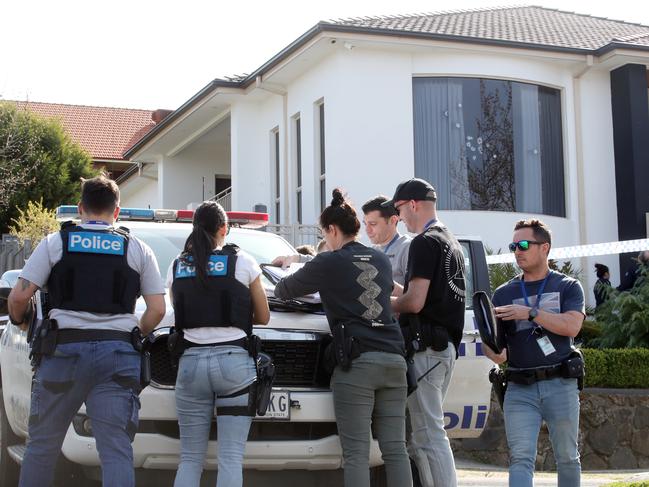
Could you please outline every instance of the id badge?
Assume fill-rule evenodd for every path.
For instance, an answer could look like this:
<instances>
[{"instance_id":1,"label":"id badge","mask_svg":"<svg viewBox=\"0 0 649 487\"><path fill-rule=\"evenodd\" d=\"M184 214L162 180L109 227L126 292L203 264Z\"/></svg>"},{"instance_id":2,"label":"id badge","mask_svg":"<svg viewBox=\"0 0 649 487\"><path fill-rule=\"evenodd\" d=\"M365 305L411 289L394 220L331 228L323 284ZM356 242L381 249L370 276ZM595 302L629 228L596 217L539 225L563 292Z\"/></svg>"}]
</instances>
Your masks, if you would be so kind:
<instances>
[{"instance_id":1,"label":"id badge","mask_svg":"<svg viewBox=\"0 0 649 487\"><path fill-rule=\"evenodd\" d=\"M547 336L543 336L543 337L537 339L537 342L540 348L546 357L556 352L556 350L549 338Z\"/></svg>"}]
</instances>

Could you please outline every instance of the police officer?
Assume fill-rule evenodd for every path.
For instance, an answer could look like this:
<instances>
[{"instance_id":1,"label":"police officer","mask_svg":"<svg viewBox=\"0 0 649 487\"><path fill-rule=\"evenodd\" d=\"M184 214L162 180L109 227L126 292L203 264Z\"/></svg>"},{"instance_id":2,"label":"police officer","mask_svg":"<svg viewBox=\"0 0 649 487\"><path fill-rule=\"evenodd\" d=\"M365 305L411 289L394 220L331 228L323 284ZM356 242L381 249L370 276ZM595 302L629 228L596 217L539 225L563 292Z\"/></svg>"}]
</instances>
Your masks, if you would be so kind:
<instances>
[{"instance_id":1,"label":"police officer","mask_svg":"<svg viewBox=\"0 0 649 487\"><path fill-rule=\"evenodd\" d=\"M412 239L409 235L401 235L397 229L399 218L396 211L392 205L382 206L389 199L384 196L379 195L365 203L362 207L364 215L363 221L365 226L366 233L371 242L380 250L384 252L390 261L393 273L393 280L399 284L404 285L407 266L409 246Z\"/></svg>"},{"instance_id":2,"label":"police officer","mask_svg":"<svg viewBox=\"0 0 649 487\"><path fill-rule=\"evenodd\" d=\"M280 300L306 295L319 291L333 337L333 343L330 351L334 353L336 364L331 381L336 419L344 456L344 486L349 487L369 487L369 470L370 425L373 421L385 465L388 487L411 486L411 473L405 446L405 405L407 388L403 338L390 310L390 295L393 283L390 263L384 253L355 241L361 226L355 211L345 200L340 190L335 188L331 204L320 215L320 226L330 251L319 254L293 274L283 279L276 285L275 294Z\"/></svg>"},{"instance_id":3,"label":"police officer","mask_svg":"<svg viewBox=\"0 0 649 487\"><path fill-rule=\"evenodd\" d=\"M80 224L64 224L60 232L51 234L41 241L27 262L9 298L11 322L24 328L25 312L30 299L39 288L47 287L51 310L42 330L50 331L33 345L33 351L42 355L33 380L29 426L29 440L21 470L20 487L43 487L51 484L56 461L69 424L84 402L90 419L102 467L103 486L128 487L134 485L132 442L138 423L141 358L131 342L131 330L139 325L141 331L147 335L160 321L165 313L164 288L154 254L148 246L122 229L113 226L119 212L119 190L115 182L102 176L83 181L79 206ZM147 308L139 321L134 314L136 298L143 296Z\"/></svg>"},{"instance_id":4,"label":"police officer","mask_svg":"<svg viewBox=\"0 0 649 487\"><path fill-rule=\"evenodd\" d=\"M398 185L392 200L382 204L394 207L409 231L418 234L410 243L405 286L402 291L395 287L397 297L393 298L393 311L401 313L400 320L407 345L415 352L413 359L414 374L419 381L417 390L408 397L408 409L412 431L407 449L418 469L420 482L425 486L436 486L452 487L457 485L454 459L444 427L443 401L448 389L463 332L465 308L464 256L461 246L455 237L438 219L436 208L437 195L432 185L421 179L414 178ZM413 344L413 340L417 341L417 349Z\"/></svg>"},{"instance_id":5,"label":"police officer","mask_svg":"<svg viewBox=\"0 0 649 487\"><path fill-rule=\"evenodd\" d=\"M183 253L171 264L167 279L174 307L176 328L181 335L179 344L184 350L180 359L176 387L176 404L180 429L181 461L175 480L175 487L199 487L207 447L211 422L216 408L218 452L218 468L217 487L237 487L242 485L242 465L245 446L255 409L255 394L251 387L256 377L255 363L247 348L252 346L247 338L252 332L252 323L267 325L270 315L266 294L260 280L261 269L254 258L234 245L223 245L228 231L227 214L217 202L209 201L201 204L194 213L192 232L186 241Z\"/></svg>"},{"instance_id":6,"label":"police officer","mask_svg":"<svg viewBox=\"0 0 649 487\"><path fill-rule=\"evenodd\" d=\"M546 421L556 461L559 487L576 487L580 485L580 464L578 448L579 416L579 399L578 380L583 374L583 363L579 356L573 356L573 339L580 331L585 315L584 293L579 281L548 268L548 256L551 246L551 231L541 220L531 219L517 222L514 229L513 242L509 245L523 273L499 287L493 295L496 316L504 321L506 348L498 355L484 344L485 354L497 364L509 361L505 376L508 382L504 403L504 414L506 434L510 452L509 483L510 487L532 487L538 436L542 422Z\"/></svg>"}]
</instances>

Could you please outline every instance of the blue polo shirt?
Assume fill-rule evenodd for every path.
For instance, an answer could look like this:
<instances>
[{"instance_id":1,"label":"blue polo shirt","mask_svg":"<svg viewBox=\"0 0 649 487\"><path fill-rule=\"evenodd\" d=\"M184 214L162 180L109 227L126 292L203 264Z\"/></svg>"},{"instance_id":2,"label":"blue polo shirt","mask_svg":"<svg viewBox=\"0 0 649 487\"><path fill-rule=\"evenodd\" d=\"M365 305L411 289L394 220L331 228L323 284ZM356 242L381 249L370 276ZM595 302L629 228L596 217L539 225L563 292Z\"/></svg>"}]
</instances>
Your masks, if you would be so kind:
<instances>
[{"instance_id":1,"label":"blue polo shirt","mask_svg":"<svg viewBox=\"0 0 649 487\"><path fill-rule=\"evenodd\" d=\"M509 366L517 368L529 368L556 365L566 359L570 353L573 345L573 338L559 335L543 329L543 334L548 337L555 349L553 353L546 356L537 342L537 337L533 332L537 325L527 320L509 320L504 322ZM585 305L584 294L581 284L576 280L561 273L551 270L541 296L538 308L550 313L564 313L568 311L577 311L585 315ZM524 296L521 286L521 275L498 287L493 296L493 304L497 307L511 304L526 305ZM530 306L535 306L543 280L523 282Z\"/></svg>"}]
</instances>

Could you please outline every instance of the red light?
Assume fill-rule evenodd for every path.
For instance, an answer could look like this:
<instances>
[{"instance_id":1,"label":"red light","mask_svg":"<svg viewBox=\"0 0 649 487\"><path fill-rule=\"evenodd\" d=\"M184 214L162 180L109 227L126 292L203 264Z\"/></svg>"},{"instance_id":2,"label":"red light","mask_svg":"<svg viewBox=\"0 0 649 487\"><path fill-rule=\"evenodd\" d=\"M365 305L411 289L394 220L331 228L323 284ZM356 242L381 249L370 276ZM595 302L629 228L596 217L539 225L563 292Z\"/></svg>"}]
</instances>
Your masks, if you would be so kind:
<instances>
[{"instance_id":1,"label":"red light","mask_svg":"<svg viewBox=\"0 0 649 487\"><path fill-rule=\"evenodd\" d=\"M192 210L178 210L177 213L177 220L180 221L192 221L193 219L194 211Z\"/></svg>"},{"instance_id":2,"label":"red light","mask_svg":"<svg viewBox=\"0 0 649 487\"><path fill-rule=\"evenodd\" d=\"M268 224L269 218L268 213L250 212L245 212L232 211L226 212L230 223L231 224L240 226L246 228L259 228Z\"/></svg>"}]
</instances>

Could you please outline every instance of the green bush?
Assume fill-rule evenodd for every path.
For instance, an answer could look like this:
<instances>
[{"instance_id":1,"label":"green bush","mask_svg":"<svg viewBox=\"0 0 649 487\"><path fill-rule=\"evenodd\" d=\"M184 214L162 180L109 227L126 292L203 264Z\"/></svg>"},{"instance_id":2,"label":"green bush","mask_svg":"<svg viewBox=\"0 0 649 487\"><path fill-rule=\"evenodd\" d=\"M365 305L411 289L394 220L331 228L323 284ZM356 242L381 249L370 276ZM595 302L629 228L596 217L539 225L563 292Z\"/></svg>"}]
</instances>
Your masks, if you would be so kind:
<instances>
[{"instance_id":1,"label":"green bush","mask_svg":"<svg viewBox=\"0 0 649 487\"><path fill-rule=\"evenodd\" d=\"M586 368L585 387L618 388L649 388L649 349L637 348L633 349L583 349Z\"/></svg>"},{"instance_id":2,"label":"green bush","mask_svg":"<svg viewBox=\"0 0 649 487\"><path fill-rule=\"evenodd\" d=\"M605 484L604 487L649 487L649 481L641 481L639 482L616 482L609 484Z\"/></svg>"},{"instance_id":3,"label":"green bush","mask_svg":"<svg viewBox=\"0 0 649 487\"><path fill-rule=\"evenodd\" d=\"M596 321L602 324L602 332L600 337L596 339L594 345L601 348L616 348L649 347L649 280L646 275L647 270L643 269L642 274L638 279L632 289L622 292L612 289L609 294L609 299L597 308L596 315Z\"/></svg>"},{"instance_id":4,"label":"green bush","mask_svg":"<svg viewBox=\"0 0 649 487\"><path fill-rule=\"evenodd\" d=\"M575 339L579 343L581 343L581 348L596 348L597 339L601 336L602 332L602 325L595 321L589 320L585 320L579 333Z\"/></svg>"},{"instance_id":5,"label":"green bush","mask_svg":"<svg viewBox=\"0 0 649 487\"><path fill-rule=\"evenodd\" d=\"M17 236L21 245L24 245L25 241L29 240L33 248L48 234L59 229L60 225L56 219L56 215L55 210L50 210L44 207L41 200L37 202L28 201L26 210L18 209L19 217L12 220L14 225L10 226L10 234Z\"/></svg>"}]
</instances>

